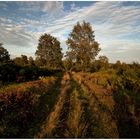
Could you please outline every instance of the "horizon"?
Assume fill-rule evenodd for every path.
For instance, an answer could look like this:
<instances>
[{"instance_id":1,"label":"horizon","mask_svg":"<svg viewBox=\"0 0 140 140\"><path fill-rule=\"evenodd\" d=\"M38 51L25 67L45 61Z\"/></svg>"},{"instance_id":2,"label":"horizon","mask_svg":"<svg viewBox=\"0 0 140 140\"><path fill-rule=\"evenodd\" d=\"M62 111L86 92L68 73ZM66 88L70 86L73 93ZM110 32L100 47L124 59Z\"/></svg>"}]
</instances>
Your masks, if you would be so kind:
<instances>
[{"instance_id":1,"label":"horizon","mask_svg":"<svg viewBox=\"0 0 140 140\"><path fill-rule=\"evenodd\" d=\"M112 2L102 1L98 2L94 1L60 1L62 2L54 1L17 1L0 1L0 26L1 30L0 39L0 43L3 43L3 47L7 49L11 56L11 58L18 57L22 54L25 55L35 57L35 53L38 44L38 40L41 35L45 33L50 34L55 37L59 40L61 44L62 52L65 53L67 49L66 41L70 32L72 31L73 27L77 22L81 22L84 20L92 25L93 31L94 31L95 39L100 45L101 50L98 56L103 55L108 57L110 63L115 63L118 59L122 62L130 63L134 61L140 63L140 13L140 1L123 1L118 2L116 1Z\"/></svg>"}]
</instances>

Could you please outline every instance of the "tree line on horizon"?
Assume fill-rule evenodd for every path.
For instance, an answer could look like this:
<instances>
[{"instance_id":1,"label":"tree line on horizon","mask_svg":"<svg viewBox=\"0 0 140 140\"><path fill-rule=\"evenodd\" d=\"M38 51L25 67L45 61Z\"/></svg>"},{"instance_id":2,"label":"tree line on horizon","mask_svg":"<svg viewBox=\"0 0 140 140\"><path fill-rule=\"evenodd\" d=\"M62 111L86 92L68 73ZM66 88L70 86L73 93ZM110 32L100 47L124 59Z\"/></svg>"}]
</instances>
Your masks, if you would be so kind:
<instances>
[{"instance_id":1,"label":"tree line on horizon","mask_svg":"<svg viewBox=\"0 0 140 140\"><path fill-rule=\"evenodd\" d=\"M65 55L63 55L62 50L60 46L60 42L58 41L56 37L51 36L50 34L46 34L46 33L40 36L39 41L35 55L36 56L35 61L32 56L28 57L25 55L21 55L21 57L17 57L11 60L9 52L4 48L2 43L0 43L0 79L4 78L5 76L9 75L9 73L13 71L16 76L18 71L19 75L28 75L28 77L30 77L28 73L32 73L30 75L37 75L34 77L38 77L38 73L39 73L43 75L46 73L50 73L45 71L47 70L54 71L60 70L58 71L77 71L94 72L100 70L104 70L110 68L122 67L123 66L125 67L129 65L125 63L121 63L119 60L114 64L109 64L109 59L105 56L99 56L99 60L95 59L96 57L99 53L101 49L99 46L99 44L95 39L94 31L93 30L89 22L82 21L84 22L80 24L78 21L77 23L73 28L72 32L70 33L66 43L68 46L68 50ZM133 64L137 66L139 66L139 64L135 62ZM31 76L33 80L35 78ZM23 78L24 79L23 81L28 78ZM16 78L12 78L10 79L14 79ZM65 58L64 60L62 59ZM36 67L36 72L35 70Z\"/></svg>"}]
</instances>

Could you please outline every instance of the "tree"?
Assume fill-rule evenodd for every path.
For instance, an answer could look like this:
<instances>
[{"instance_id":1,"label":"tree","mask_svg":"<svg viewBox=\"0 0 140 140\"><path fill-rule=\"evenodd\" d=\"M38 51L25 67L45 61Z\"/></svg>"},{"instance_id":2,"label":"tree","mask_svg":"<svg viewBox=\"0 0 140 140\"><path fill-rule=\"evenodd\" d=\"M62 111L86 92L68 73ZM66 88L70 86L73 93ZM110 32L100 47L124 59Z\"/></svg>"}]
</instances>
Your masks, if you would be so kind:
<instances>
[{"instance_id":1,"label":"tree","mask_svg":"<svg viewBox=\"0 0 140 140\"><path fill-rule=\"evenodd\" d=\"M21 57L17 57L14 59L14 63L21 66L27 66L28 64L28 57L25 55L21 55Z\"/></svg>"},{"instance_id":2,"label":"tree","mask_svg":"<svg viewBox=\"0 0 140 140\"><path fill-rule=\"evenodd\" d=\"M36 63L41 66L46 66L46 67L51 69L51 68L55 69L53 68L57 69L55 68L61 68L62 66L62 59L63 55L61 51L62 49L60 47L60 42L54 37L48 34L45 34L40 37L38 46L35 54L36 56Z\"/></svg>"},{"instance_id":3,"label":"tree","mask_svg":"<svg viewBox=\"0 0 140 140\"><path fill-rule=\"evenodd\" d=\"M105 56L100 56L99 58L100 62L104 63L108 63L108 58Z\"/></svg>"},{"instance_id":4,"label":"tree","mask_svg":"<svg viewBox=\"0 0 140 140\"><path fill-rule=\"evenodd\" d=\"M100 56L99 59L99 64L101 69L107 69L109 66L109 61L107 57L105 56Z\"/></svg>"},{"instance_id":5,"label":"tree","mask_svg":"<svg viewBox=\"0 0 140 140\"><path fill-rule=\"evenodd\" d=\"M6 49L2 47L2 43L0 43L0 64L3 63L5 63L9 61L10 60L10 56L8 51Z\"/></svg>"},{"instance_id":6,"label":"tree","mask_svg":"<svg viewBox=\"0 0 140 140\"><path fill-rule=\"evenodd\" d=\"M87 67L95 60L95 58L98 54L101 49L100 50L99 45L95 40L95 36L93 35L94 31L93 31L91 26L90 23L83 21L83 23L81 24L78 22L74 27L72 31L69 36L68 41L67 39L68 50L70 50L66 52L66 57L74 62L78 63L82 66L81 67L85 69Z\"/></svg>"},{"instance_id":7,"label":"tree","mask_svg":"<svg viewBox=\"0 0 140 140\"><path fill-rule=\"evenodd\" d=\"M31 66L35 66L35 65L33 57L30 56L28 61L28 65Z\"/></svg>"},{"instance_id":8,"label":"tree","mask_svg":"<svg viewBox=\"0 0 140 140\"><path fill-rule=\"evenodd\" d=\"M28 57L25 55L21 55L21 59L24 66L28 64Z\"/></svg>"},{"instance_id":9,"label":"tree","mask_svg":"<svg viewBox=\"0 0 140 140\"><path fill-rule=\"evenodd\" d=\"M21 57L17 57L13 59L13 60L16 65L20 65L21 67L22 64Z\"/></svg>"},{"instance_id":10,"label":"tree","mask_svg":"<svg viewBox=\"0 0 140 140\"><path fill-rule=\"evenodd\" d=\"M63 60L63 65L66 71L72 70L71 69L73 64L71 63L73 62L68 59L64 59L66 60Z\"/></svg>"},{"instance_id":11,"label":"tree","mask_svg":"<svg viewBox=\"0 0 140 140\"><path fill-rule=\"evenodd\" d=\"M121 64L120 60L117 60L113 67L115 68L113 69L119 69L120 68L122 64Z\"/></svg>"}]
</instances>

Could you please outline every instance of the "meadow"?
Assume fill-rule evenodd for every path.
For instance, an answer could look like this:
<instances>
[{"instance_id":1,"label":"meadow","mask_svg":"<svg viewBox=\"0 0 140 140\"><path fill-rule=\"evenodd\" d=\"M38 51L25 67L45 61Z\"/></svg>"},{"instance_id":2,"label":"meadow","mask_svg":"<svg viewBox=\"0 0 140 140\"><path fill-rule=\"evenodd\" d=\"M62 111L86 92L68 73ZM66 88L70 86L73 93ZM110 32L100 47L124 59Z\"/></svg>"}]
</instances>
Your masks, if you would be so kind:
<instances>
[{"instance_id":1,"label":"meadow","mask_svg":"<svg viewBox=\"0 0 140 140\"><path fill-rule=\"evenodd\" d=\"M110 69L106 70L102 70L94 73L88 72L76 72L72 71L59 73L58 75L41 77L37 80L15 84L7 85L0 89L0 137L3 138L139 138L140 136L140 81L137 75L131 69L120 74L120 70Z\"/></svg>"}]
</instances>

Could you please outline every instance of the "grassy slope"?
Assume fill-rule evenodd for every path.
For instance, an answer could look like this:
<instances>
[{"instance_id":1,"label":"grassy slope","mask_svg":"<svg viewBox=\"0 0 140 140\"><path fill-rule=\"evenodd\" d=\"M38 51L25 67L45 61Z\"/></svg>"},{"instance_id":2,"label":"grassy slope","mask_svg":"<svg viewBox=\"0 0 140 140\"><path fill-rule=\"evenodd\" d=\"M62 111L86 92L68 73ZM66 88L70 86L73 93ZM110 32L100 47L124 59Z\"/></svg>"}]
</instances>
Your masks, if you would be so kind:
<instances>
[{"instance_id":1,"label":"grassy slope","mask_svg":"<svg viewBox=\"0 0 140 140\"><path fill-rule=\"evenodd\" d=\"M19 129L22 125L17 127L14 125L10 126L7 120L14 121L11 119L4 116L10 114L7 109L7 114L3 114L3 119L0 120L0 123L4 126L0 128L0 133L2 137L6 137L39 138L115 138L140 137L139 130L140 126L139 117L140 119L139 102L139 83L135 89L128 90L126 87L127 84L134 86L138 83L138 79L130 79L129 84L127 80L122 77L117 75L115 71L109 70L111 71L104 71L91 74L92 73L66 73L59 76L55 78L44 78L39 81L25 83L25 84L16 85L3 89L2 88L0 92L2 96L2 94L11 96L11 93L27 93L31 91L30 95L37 95L34 101L33 107L28 105L28 107L33 109L33 114L35 111L35 116L30 124L25 127L20 134ZM12 128L16 128L15 132L11 131ZM18 107L18 112L22 107ZM6 130L4 125L7 125L7 129Z\"/></svg>"}]
</instances>

